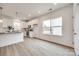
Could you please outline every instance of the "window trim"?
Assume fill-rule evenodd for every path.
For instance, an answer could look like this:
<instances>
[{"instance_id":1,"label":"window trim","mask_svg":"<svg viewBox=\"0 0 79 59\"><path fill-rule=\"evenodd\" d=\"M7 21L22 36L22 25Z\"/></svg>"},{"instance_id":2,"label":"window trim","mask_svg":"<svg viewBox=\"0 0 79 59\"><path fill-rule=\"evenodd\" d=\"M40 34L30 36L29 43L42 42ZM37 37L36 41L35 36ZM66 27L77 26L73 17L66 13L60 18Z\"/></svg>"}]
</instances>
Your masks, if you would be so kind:
<instances>
[{"instance_id":1,"label":"window trim","mask_svg":"<svg viewBox=\"0 0 79 59\"><path fill-rule=\"evenodd\" d=\"M42 30L42 34L47 35L58 36L63 36L63 20L62 21L62 26L51 26L51 20L53 19L47 19L50 20L50 34L47 34L43 33L43 32ZM61 27L62 31L62 35L54 35L52 32L52 27ZM64 18L61 16L59 17L54 18L54 19L62 17L62 19ZM43 22L42 24L42 28L45 28L43 26ZM45 21L45 20L44 19L44 21Z\"/></svg>"}]
</instances>

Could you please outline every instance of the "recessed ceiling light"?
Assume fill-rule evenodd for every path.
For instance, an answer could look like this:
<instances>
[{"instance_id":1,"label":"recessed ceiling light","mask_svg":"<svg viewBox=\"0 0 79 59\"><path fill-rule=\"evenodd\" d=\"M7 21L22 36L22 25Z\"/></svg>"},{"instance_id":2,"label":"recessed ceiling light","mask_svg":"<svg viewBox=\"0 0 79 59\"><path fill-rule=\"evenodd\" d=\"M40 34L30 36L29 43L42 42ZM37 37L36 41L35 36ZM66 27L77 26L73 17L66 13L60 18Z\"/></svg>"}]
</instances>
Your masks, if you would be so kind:
<instances>
[{"instance_id":1,"label":"recessed ceiling light","mask_svg":"<svg viewBox=\"0 0 79 59\"><path fill-rule=\"evenodd\" d=\"M42 12L38 11L39 14Z\"/></svg>"},{"instance_id":2,"label":"recessed ceiling light","mask_svg":"<svg viewBox=\"0 0 79 59\"><path fill-rule=\"evenodd\" d=\"M0 20L0 22L3 22L3 20Z\"/></svg>"},{"instance_id":3,"label":"recessed ceiling light","mask_svg":"<svg viewBox=\"0 0 79 59\"><path fill-rule=\"evenodd\" d=\"M57 3L54 3L54 5L57 5Z\"/></svg>"},{"instance_id":4,"label":"recessed ceiling light","mask_svg":"<svg viewBox=\"0 0 79 59\"><path fill-rule=\"evenodd\" d=\"M31 16L31 14L27 15L30 16Z\"/></svg>"},{"instance_id":5,"label":"recessed ceiling light","mask_svg":"<svg viewBox=\"0 0 79 59\"><path fill-rule=\"evenodd\" d=\"M50 8L49 7L48 11L52 11L54 9Z\"/></svg>"}]
</instances>

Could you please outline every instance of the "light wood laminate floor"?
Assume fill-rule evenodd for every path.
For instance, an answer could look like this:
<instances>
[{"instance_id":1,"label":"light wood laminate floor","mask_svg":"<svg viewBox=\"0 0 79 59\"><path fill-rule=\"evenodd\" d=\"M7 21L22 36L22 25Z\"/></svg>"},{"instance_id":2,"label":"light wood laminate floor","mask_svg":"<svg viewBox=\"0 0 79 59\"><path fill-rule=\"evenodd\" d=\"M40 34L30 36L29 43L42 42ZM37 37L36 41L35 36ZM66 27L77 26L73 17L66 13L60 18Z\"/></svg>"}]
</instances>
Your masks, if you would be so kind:
<instances>
[{"instance_id":1,"label":"light wood laminate floor","mask_svg":"<svg viewBox=\"0 0 79 59\"><path fill-rule=\"evenodd\" d=\"M71 48L65 47L57 44L51 43L44 41L32 38L28 39L30 38L26 38L25 37L24 42L19 43L11 45L5 47L1 47L0 50L0 55L3 56L69 56L72 55L70 56L75 55L74 52L75 51Z\"/></svg>"}]
</instances>

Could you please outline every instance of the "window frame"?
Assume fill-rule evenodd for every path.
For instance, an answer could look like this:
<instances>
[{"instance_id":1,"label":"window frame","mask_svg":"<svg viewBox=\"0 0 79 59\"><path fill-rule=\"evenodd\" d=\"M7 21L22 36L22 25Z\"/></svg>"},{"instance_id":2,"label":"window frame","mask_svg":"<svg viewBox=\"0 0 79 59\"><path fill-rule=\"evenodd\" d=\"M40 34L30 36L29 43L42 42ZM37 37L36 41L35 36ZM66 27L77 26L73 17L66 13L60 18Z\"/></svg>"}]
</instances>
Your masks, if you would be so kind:
<instances>
[{"instance_id":1,"label":"window frame","mask_svg":"<svg viewBox=\"0 0 79 59\"><path fill-rule=\"evenodd\" d=\"M57 18L62 18L62 25L60 26L51 26L51 23L52 19L47 19L50 20L50 34L45 33L47 34L43 33L44 30L41 32L45 35L49 35L58 36L63 36L63 17L61 16L59 17L53 18L53 20ZM61 27L62 31L61 29L61 35L56 35L52 33L52 27ZM46 21L45 19L42 23L42 28L44 29L43 24L44 21Z\"/></svg>"}]
</instances>

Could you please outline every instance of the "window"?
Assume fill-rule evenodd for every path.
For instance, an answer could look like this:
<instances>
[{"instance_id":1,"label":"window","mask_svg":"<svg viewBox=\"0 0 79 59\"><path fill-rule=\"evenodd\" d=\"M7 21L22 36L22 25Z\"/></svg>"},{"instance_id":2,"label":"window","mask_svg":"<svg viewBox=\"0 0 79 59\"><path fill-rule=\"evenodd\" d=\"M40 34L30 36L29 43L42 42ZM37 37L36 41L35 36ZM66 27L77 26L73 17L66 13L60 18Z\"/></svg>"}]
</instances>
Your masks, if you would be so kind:
<instances>
[{"instance_id":1,"label":"window","mask_svg":"<svg viewBox=\"0 0 79 59\"><path fill-rule=\"evenodd\" d=\"M51 30L53 35L62 35L62 17L60 17L58 18L52 19L51 22Z\"/></svg>"},{"instance_id":2,"label":"window","mask_svg":"<svg viewBox=\"0 0 79 59\"><path fill-rule=\"evenodd\" d=\"M43 34L58 35L60 35L61 37L62 33L62 17L58 17L60 18L50 19L52 20L47 20L43 21Z\"/></svg>"},{"instance_id":3,"label":"window","mask_svg":"<svg viewBox=\"0 0 79 59\"><path fill-rule=\"evenodd\" d=\"M46 34L50 34L50 20L47 20L43 21L43 33Z\"/></svg>"}]
</instances>

